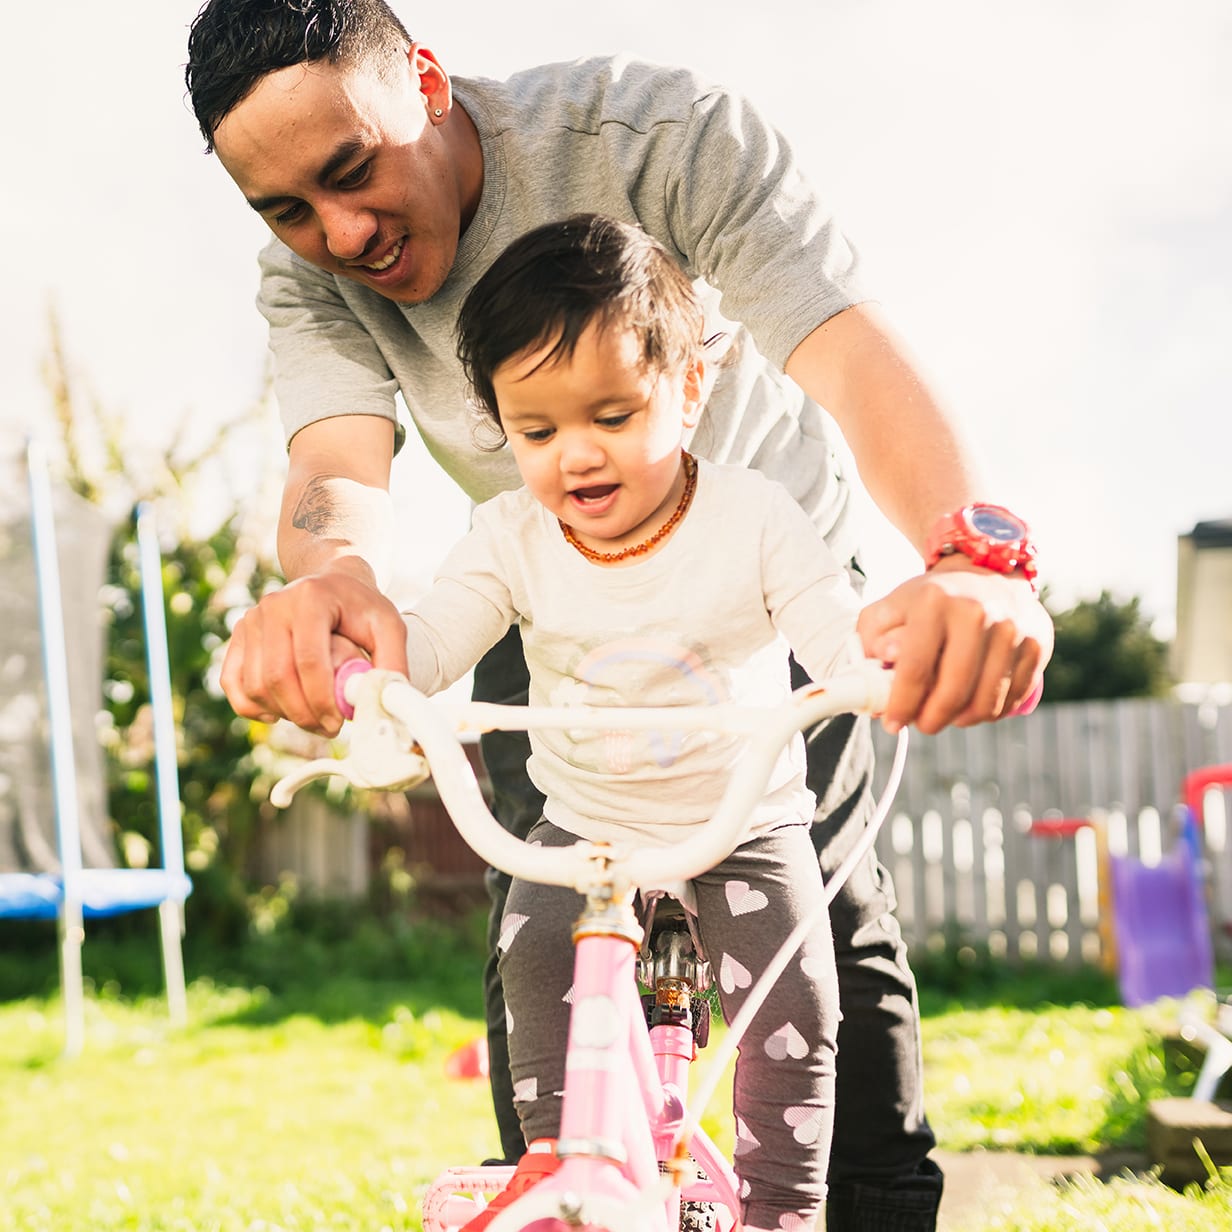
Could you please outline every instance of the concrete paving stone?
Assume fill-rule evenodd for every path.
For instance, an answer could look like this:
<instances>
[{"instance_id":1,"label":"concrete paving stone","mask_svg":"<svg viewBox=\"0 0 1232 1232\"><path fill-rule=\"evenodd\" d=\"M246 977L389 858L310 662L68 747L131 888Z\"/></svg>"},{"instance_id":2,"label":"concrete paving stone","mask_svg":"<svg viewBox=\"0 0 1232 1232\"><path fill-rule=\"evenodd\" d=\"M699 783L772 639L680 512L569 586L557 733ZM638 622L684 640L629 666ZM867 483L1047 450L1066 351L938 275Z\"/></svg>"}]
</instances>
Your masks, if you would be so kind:
<instances>
[{"instance_id":1,"label":"concrete paving stone","mask_svg":"<svg viewBox=\"0 0 1232 1232\"><path fill-rule=\"evenodd\" d=\"M1147 1129L1147 1145L1149 1160L1161 1168L1161 1178L1170 1185L1182 1186L1188 1183L1206 1181L1208 1174L1206 1165L1194 1146L1195 1139L1199 1139L1214 1165L1220 1167L1232 1166L1232 1101L1203 1101L1180 1097L1153 1100L1148 1112Z\"/></svg>"},{"instance_id":2,"label":"concrete paving stone","mask_svg":"<svg viewBox=\"0 0 1232 1232\"><path fill-rule=\"evenodd\" d=\"M980 1150L968 1152L937 1150L932 1156L944 1172L945 1181L937 1232L949 1232L974 1226L981 1215L987 1215L1001 1208L1008 1210L1018 1205L1033 1190L1041 1190L1069 1178L1085 1175L1106 1179L1127 1173L1135 1174L1147 1171L1150 1165L1145 1156L1134 1152L1111 1152L1097 1156L1084 1155L1054 1156L1005 1151Z\"/></svg>"}]
</instances>

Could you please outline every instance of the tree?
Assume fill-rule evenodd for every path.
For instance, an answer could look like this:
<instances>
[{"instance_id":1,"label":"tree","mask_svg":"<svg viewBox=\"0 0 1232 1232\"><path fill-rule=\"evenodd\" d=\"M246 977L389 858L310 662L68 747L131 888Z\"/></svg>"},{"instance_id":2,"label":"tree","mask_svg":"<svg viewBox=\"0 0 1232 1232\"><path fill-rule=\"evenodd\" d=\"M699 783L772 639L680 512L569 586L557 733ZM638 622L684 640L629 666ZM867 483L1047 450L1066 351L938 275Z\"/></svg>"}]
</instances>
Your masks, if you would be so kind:
<instances>
[{"instance_id":1,"label":"tree","mask_svg":"<svg viewBox=\"0 0 1232 1232\"><path fill-rule=\"evenodd\" d=\"M1045 672L1045 700L1057 701L1156 696L1166 694L1172 683L1167 664L1168 645L1152 633L1149 620L1142 612L1139 597L1120 602L1105 589L1096 600L1085 600L1054 616L1056 635L1054 655Z\"/></svg>"}]
</instances>

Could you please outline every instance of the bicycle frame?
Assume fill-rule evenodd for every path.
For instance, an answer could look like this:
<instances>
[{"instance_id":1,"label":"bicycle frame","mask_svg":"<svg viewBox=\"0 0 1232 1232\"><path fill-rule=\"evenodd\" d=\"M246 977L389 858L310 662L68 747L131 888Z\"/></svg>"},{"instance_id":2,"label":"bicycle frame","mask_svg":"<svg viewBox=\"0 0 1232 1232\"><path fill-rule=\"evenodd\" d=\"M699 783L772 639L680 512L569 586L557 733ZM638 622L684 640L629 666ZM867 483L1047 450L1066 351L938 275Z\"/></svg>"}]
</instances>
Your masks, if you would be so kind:
<instances>
[{"instance_id":1,"label":"bicycle frame","mask_svg":"<svg viewBox=\"0 0 1232 1232\"><path fill-rule=\"evenodd\" d=\"M696 1131L681 1164L673 1165L673 1153L685 1122L688 1071L696 1050L690 1025L648 1025L633 970L641 931L629 902L613 903L599 895L590 897L575 930L574 999L568 1035L562 1117L557 1153L562 1159L561 1168L491 1222L490 1232L534 1227L545 1229L598 1225L629 1232L665 1232L679 1228L681 1201L716 1203L720 1232L740 1227L736 1176L720 1151L702 1131ZM498 1193L512 1171L506 1167L449 1169L428 1189L423 1206L424 1232L452 1232L477 1213L481 1206L465 1194ZM691 992L669 977L666 994L686 1009ZM679 1175L661 1175L660 1160L677 1167ZM690 1154L705 1174L700 1178L688 1162Z\"/></svg>"},{"instance_id":2,"label":"bicycle frame","mask_svg":"<svg viewBox=\"0 0 1232 1232\"><path fill-rule=\"evenodd\" d=\"M569 848L532 847L504 831L488 810L457 733L476 730L611 729L612 709L517 707L474 704L451 708L430 702L394 673L372 671L345 680L345 700L356 708L351 758L312 761L277 785L270 799L282 807L296 788L317 775L339 773L364 787L401 787L425 777L429 766L442 800L464 838L485 861L521 879L576 888L586 902L575 928L574 996L568 1033L561 1127L556 1150L561 1166L496 1216L488 1232L566 1232L570 1228L612 1232L678 1232L683 1200L714 1204L718 1232L738 1232L740 1205L734 1171L684 1103L695 1047L688 1011L701 982L696 963L656 980L656 996L673 1005L678 1022L648 1026L633 968L643 933L631 906L636 890L670 890L720 863L735 846L781 747L798 731L841 712L879 712L888 694L890 673L870 662L842 677L798 690L783 707L761 710L730 706L619 709L619 727L739 731L749 738L711 822L671 848L636 848L580 841ZM426 1192L423 1211L425 1232L453 1232L481 1209L480 1196L501 1191L514 1170L491 1166L449 1169ZM729 1055L767 987L780 975L811 919L804 920L759 980L729 1031ZM850 869L867 853L888 805L906 747L903 738L889 786L863 840L829 881L818 910L825 910ZM705 1090L711 1094L728 1059L716 1057Z\"/></svg>"}]
</instances>

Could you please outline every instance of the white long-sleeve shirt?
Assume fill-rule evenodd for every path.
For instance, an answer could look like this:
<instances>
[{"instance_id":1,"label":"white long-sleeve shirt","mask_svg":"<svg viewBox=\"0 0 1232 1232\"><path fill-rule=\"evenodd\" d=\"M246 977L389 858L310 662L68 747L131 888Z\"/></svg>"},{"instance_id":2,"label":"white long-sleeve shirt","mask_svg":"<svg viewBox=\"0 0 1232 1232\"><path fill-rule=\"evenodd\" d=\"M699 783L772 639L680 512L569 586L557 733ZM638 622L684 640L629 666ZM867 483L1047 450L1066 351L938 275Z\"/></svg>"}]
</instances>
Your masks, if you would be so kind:
<instances>
[{"instance_id":1,"label":"white long-sleeve shirt","mask_svg":"<svg viewBox=\"0 0 1232 1232\"><path fill-rule=\"evenodd\" d=\"M411 682L427 693L437 692L461 676L517 621L521 630L530 676L531 705L674 706L730 702L770 706L790 694L788 647L811 676L819 680L845 661L860 602L846 572L786 490L758 472L701 461L692 506L665 544L654 554L618 568L592 564L565 540L556 519L523 489L502 494L476 508L471 531L448 556L428 593L406 614ZM546 796L545 817L562 828L590 840L616 840L632 831L645 840L676 841L684 834L662 835L663 827L697 826L710 818L740 747L740 737L713 733L621 732L616 724L611 732L531 732L530 778ZM778 760L761 804L750 819L749 834L812 821L814 798L805 785L803 740L798 736Z\"/></svg>"}]
</instances>

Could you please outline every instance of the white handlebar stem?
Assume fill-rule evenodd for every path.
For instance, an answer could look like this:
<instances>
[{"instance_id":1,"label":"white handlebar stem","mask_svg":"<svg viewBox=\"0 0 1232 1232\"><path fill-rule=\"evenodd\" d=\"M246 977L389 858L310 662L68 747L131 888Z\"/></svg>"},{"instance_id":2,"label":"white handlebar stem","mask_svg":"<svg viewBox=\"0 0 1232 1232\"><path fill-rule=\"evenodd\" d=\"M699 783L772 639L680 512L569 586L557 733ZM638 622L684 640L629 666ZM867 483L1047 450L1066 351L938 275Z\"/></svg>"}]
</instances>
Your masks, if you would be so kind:
<instances>
[{"instance_id":1,"label":"white handlebar stem","mask_svg":"<svg viewBox=\"0 0 1232 1232\"><path fill-rule=\"evenodd\" d=\"M586 890L600 879L638 888L654 888L691 879L720 863L738 845L752 810L760 799L779 753L796 732L828 717L851 712L879 714L887 701L892 674L871 661L823 683L798 689L785 706L762 709L732 706L661 708L555 708L474 704L451 708L434 704L397 674L374 671L347 683L348 697L378 686L381 707L411 733L422 748L440 796L461 836L487 863L520 879ZM533 847L505 831L490 812L457 735L458 731L609 728L617 725L622 729L687 729L743 732L749 739L712 819L683 841L666 847L633 847L582 842L567 848Z\"/></svg>"}]
</instances>

